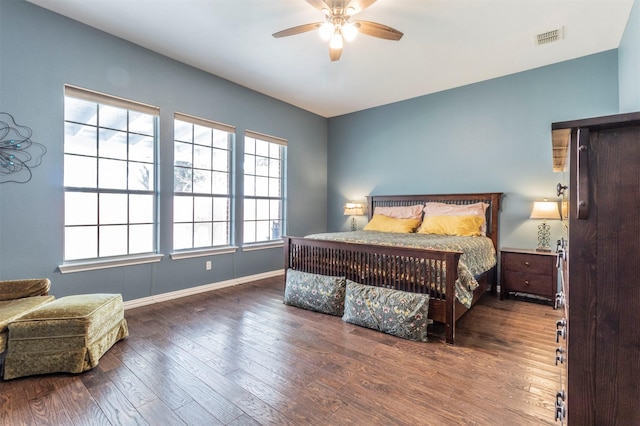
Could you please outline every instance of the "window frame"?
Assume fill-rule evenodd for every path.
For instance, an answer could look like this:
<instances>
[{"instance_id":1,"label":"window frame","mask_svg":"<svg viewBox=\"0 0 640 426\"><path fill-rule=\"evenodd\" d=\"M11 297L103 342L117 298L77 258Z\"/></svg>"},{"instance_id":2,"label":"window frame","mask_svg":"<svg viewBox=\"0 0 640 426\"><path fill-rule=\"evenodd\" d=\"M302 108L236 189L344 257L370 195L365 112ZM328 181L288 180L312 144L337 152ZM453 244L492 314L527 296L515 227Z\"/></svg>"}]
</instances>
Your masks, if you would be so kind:
<instances>
[{"instance_id":1,"label":"window frame","mask_svg":"<svg viewBox=\"0 0 640 426\"><path fill-rule=\"evenodd\" d=\"M234 204L235 160L235 136L236 128L233 126L183 113L174 112L174 131L173 135L174 147L174 159L172 167L173 185L172 198L173 202L172 229L172 259L178 259L235 252L234 217L235 208ZM205 127L211 130L217 130L227 133L227 167L226 171L216 169L214 163L213 156L209 168L198 167L194 164L195 156L194 147L211 148L213 154L216 150L224 150L213 146L213 138L210 145L196 144L195 126ZM191 169L191 177L195 169L212 173L223 172L227 173L227 189L226 194L210 192L195 192L192 183L190 191L184 192L176 191L175 183L177 167ZM191 222L183 220L176 222L175 215L176 197L187 197L211 200L212 209L214 209L215 198L227 198L227 221L216 221L212 210L210 221L198 221L195 217L195 207L192 208ZM191 247L183 247L175 248L176 224L188 224L192 224L191 235ZM196 246L195 242L196 234L195 227L196 223L211 223L212 228L211 245ZM191 144L192 160L190 167L176 164L175 154L178 143L183 144L187 143ZM228 239L224 244L214 244L215 240L213 233L214 223L226 222ZM191 125L191 141L177 139L176 130L176 120Z\"/></svg>"},{"instance_id":2,"label":"window frame","mask_svg":"<svg viewBox=\"0 0 640 426\"><path fill-rule=\"evenodd\" d=\"M65 110L63 116L65 131L63 146L63 157L65 162L82 159L89 161L95 160L95 185L74 185L70 177L71 185L64 177L63 190L65 199L63 203L64 214L63 264L58 267L62 273L90 270L160 261L163 256L159 254L158 185L159 168L158 157L159 131L159 119L160 111L158 107L70 85L64 85ZM84 226L95 227L95 257L69 257L68 247L69 241L67 234L73 228L79 229ZM87 217L85 224L69 223L67 213L67 196L73 194L95 194L96 198L95 210L96 216L92 218ZM101 254L101 235L108 226L125 227L125 241L120 242L126 249L126 253ZM67 126L80 126L95 132L95 146L88 153L74 152L73 142L67 139ZM101 197L125 195L127 204L119 214L127 217L115 222L101 221L100 210ZM69 98L96 104L95 118L76 121L67 115L66 106ZM101 183L100 165L110 161L124 168L124 175L118 174L126 183L123 188ZM148 210L152 216L147 220L138 222L132 215L130 203L136 195L151 196L151 205ZM116 108L126 110L126 126L122 128L109 127L107 122L101 121L101 109ZM126 138L123 149L127 152L119 157L105 152L106 142L100 138L110 132ZM132 251L132 229L137 225L150 226L152 230L146 230L150 250ZM154 180L150 189L132 187L130 175L136 167L140 167L141 171L153 169L149 176ZM136 139L150 139L152 144L150 156L148 147L142 151L147 151L144 159L136 158L132 147ZM148 132L135 129L132 125L136 114L150 116L152 120ZM81 252L81 245L75 249ZM65 166L62 173L66 173Z\"/></svg>"},{"instance_id":3,"label":"window frame","mask_svg":"<svg viewBox=\"0 0 640 426\"><path fill-rule=\"evenodd\" d=\"M245 130L244 134L243 171L243 180L244 184L243 199L242 238L243 251L249 251L283 245L282 235L285 235L287 222L286 214L287 160L287 151L288 141L285 139L250 130ZM254 139L254 141L260 141L279 146L280 150L280 173L279 180L280 196L262 195L247 195L247 177L255 178L259 176L254 168L254 173L247 173L247 155L252 155L257 158L257 153L247 154L247 139ZM247 242L247 221L258 222L263 220L257 219L247 220L247 200L266 200L270 201L277 200L280 202L280 211L278 236L274 239L274 231L273 226L269 227L269 239L251 241ZM271 159L271 156L260 155L260 157ZM272 223L273 219L270 215L268 221ZM254 236L257 236L257 227Z\"/></svg>"}]
</instances>

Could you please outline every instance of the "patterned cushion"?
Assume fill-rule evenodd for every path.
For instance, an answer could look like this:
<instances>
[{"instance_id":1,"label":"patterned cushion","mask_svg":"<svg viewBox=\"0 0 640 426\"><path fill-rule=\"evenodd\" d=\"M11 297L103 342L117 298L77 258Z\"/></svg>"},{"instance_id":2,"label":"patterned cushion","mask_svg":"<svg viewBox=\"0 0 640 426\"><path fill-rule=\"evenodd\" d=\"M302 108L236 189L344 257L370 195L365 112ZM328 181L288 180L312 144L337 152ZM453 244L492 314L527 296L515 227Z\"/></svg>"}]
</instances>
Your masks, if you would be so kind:
<instances>
[{"instance_id":1,"label":"patterned cushion","mask_svg":"<svg viewBox=\"0 0 640 426\"><path fill-rule=\"evenodd\" d=\"M32 375L60 372L79 373L93 368L98 364L99 360L115 343L128 335L128 328L124 313L122 297L120 294L87 294L67 296L45 304L9 324L9 334L3 376L5 380Z\"/></svg>"},{"instance_id":2,"label":"patterned cushion","mask_svg":"<svg viewBox=\"0 0 640 426\"><path fill-rule=\"evenodd\" d=\"M111 328L122 320L124 316L122 297L120 294L82 294L63 297L49 303L45 304L13 321L9 326L9 339L15 343L23 339L30 340L35 338L44 339L55 339L62 336L66 338L75 337L79 339L79 346L85 345L91 338L101 335L107 330Z\"/></svg>"},{"instance_id":3,"label":"patterned cushion","mask_svg":"<svg viewBox=\"0 0 640 426\"><path fill-rule=\"evenodd\" d=\"M8 300L12 300L29 297L47 295L51 285L50 279L45 278L40 278L36 279L9 280L0 281L0 301Z\"/></svg>"},{"instance_id":4,"label":"patterned cushion","mask_svg":"<svg viewBox=\"0 0 640 426\"><path fill-rule=\"evenodd\" d=\"M414 341L427 341L427 332L429 299L428 295L364 285L347 280L344 313L343 320L353 324L369 328Z\"/></svg>"},{"instance_id":5,"label":"patterned cushion","mask_svg":"<svg viewBox=\"0 0 640 426\"><path fill-rule=\"evenodd\" d=\"M339 316L343 316L346 281L345 277L337 277L327 276L309 273L288 269L287 273L284 300L285 304L328 314Z\"/></svg>"},{"instance_id":6,"label":"patterned cushion","mask_svg":"<svg viewBox=\"0 0 640 426\"><path fill-rule=\"evenodd\" d=\"M14 321L29 312L36 309L46 303L53 301L56 297L52 296L35 296L33 297L27 297L14 300L0 300L0 354L4 352L6 348L6 344L8 336L8 324Z\"/></svg>"}]
</instances>

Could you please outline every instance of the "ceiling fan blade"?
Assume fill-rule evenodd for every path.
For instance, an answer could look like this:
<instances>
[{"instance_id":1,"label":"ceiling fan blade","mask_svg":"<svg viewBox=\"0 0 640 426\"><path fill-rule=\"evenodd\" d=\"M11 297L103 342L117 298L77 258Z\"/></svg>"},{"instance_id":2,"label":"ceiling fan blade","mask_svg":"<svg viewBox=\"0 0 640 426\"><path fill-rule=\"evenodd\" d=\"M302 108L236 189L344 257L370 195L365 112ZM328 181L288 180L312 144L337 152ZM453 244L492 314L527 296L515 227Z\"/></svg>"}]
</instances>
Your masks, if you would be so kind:
<instances>
[{"instance_id":1,"label":"ceiling fan blade","mask_svg":"<svg viewBox=\"0 0 640 426\"><path fill-rule=\"evenodd\" d=\"M358 29L358 31L364 34L375 37L390 40L397 41L401 39L403 35L403 33L391 27L381 24L373 22L367 21L363 21L359 20L353 22Z\"/></svg>"},{"instance_id":2,"label":"ceiling fan blade","mask_svg":"<svg viewBox=\"0 0 640 426\"><path fill-rule=\"evenodd\" d=\"M312 31L320 27L323 23L310 23L286 29L272 34L273 37L278 38L283 37L290 36L306 32Z\"/></svg>"},{"instance_id":3,"label":"ceiling fan blade","mask_svg":"<svg viewBox=\"0 0 640 426\"><path fill-rule=\"evenodd\" d=\"M330 52L330 57L331 61L335 61L339 60L342 52L342 48L331 48L330 46L329 54Z\"/></svg>"}]
</instances>

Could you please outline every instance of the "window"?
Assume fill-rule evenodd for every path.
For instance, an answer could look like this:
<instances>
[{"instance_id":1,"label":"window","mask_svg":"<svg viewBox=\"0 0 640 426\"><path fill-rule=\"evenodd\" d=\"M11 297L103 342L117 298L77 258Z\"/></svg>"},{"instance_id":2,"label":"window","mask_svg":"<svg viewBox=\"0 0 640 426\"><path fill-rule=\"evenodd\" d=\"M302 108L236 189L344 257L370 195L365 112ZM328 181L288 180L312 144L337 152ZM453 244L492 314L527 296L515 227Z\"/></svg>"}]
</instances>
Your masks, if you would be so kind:
<instances>
[{"instance_id":1,"label":"window","mask_svg":"<svg viewBox=\"0 0 640 426\"><path fill-rule=\"evenodd\" d=\"M233 138L235 131L234 127L182 114L176 113L174 121L174 191L173 230L173 250L200 249L231 244L231 171Z\"/></svg>"},{"instance_id":2,"label":"window","mask_svg":"<svg viewBox=\"0 0 640 426\"><path fill-rule=\"evenodd\" d=\"M64 195L65 221L64 260L69 261L155 253L157 249L156 188L156 169L155 165L157 138L156 128L159 110L154 107L70 86L65 86L64 120L65 124L64 149Z\"/></svg>"},{"instance_id":3,"label":"window","mask_svg":"<svg viewBox=\"0 0 640 426\"><path fill-rule=\"evenodd\" d=\"M244 243L258 243L279 240L284 229L285 223L285 199L284 190L285 186L286 140L250 131L245 131L244 176Z\"/></svg>"}]
</instances>

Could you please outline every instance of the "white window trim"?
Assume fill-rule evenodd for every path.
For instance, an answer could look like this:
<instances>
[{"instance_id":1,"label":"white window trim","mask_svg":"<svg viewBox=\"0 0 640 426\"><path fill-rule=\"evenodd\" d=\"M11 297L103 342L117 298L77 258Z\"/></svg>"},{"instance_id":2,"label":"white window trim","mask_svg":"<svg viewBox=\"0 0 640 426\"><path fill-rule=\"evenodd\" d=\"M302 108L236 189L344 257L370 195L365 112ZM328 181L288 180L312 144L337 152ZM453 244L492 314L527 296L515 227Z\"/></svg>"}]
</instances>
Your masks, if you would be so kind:
<instances>
[{"instance_id":1,"label":"white window trim","mask_svg":"<svg viewBox=\"0 0 640 426\"><path fill-rule=\"evenodd\" d=\"M160 109L158 107L140 102L126 99L111 95L78 87L73 85L65 84L64 88L66 96L116 107L126 109L131 109L146 114L158 116L160 115Z\"/></svg>"},{"instance_id":2,"label":"white window trim","mask_svg":"<svg viewBox=\"0 0 640 426\"><path fill-rule=\"evenodd\" d=\"M250 138L257 139L268 142L278 144L284 146L288 146L288 141L285 139L273 136L258 132L250 130L245 130L245 138Z\"/></svg>"},{"instance_id":3,"label":"white window trim","mask_svg":"<svg viewBox=\"0 0 640 426\"><path fill-rule=\"evenodd\" d=\"M261 242L255 243L250 243L242 247L242 251L245 252L267 249L282 247L285 245L283 239L278 241Z\"/></svg>"},{"instance_id":4,"label":"white window trim","mask_svg":"<svg viewBox=\"0 0 640 426\"><path fill-rule=\"evenodd\" d=\"M172 260L176 260L209 256L212 256L224 254L232 254L237 252L238 248L237 246L223 246L225 247L214 248L199 250L190 250L179 252L172 252L170 256Z\"/></svg>"},{"instance_id":5,"label":"white window trim","mask_svg":"<svg viewBox=\"0 0 640 426\"><path fill-rule=\"evenodd\" d=\"M235 134L236 130L236 127L231 125L197 117L187 114L178 112L174 112L174 120L177 120L193 124L211 128L215 129L229 133Z\"/></svg>"},{"instance_id":6,"label":"white window trim","mask_svg":"<svg viewBox=\"0 0 640 426\"><path fill-rule=\"evenodd\" d=\"M111 259L73 262L66 263L58 266L59 271L64 274L118 267L160 262L164 256L163 254L149 254L147 255L132 255L125 257L127 258L121 257Z\"/></svg>"}]
</instances>

